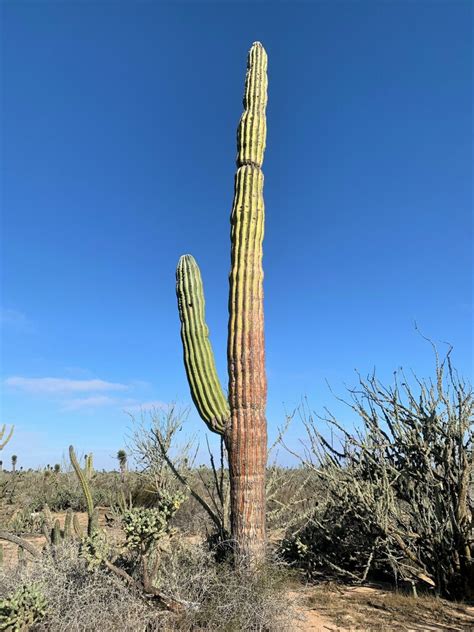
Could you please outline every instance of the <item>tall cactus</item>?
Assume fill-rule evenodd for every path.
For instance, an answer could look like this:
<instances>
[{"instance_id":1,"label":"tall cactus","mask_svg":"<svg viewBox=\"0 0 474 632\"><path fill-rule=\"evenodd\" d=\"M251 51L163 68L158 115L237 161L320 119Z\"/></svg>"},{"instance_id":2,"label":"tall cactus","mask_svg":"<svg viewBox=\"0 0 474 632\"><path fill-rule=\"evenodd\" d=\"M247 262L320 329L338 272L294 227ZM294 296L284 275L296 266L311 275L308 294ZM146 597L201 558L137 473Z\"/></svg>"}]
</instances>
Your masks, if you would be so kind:
<instances>
[{"instance_id":1,"label":"tall cactus","mask_svg":"<svg viewBox=\"0 0 474 632\"><path fill-rule=\"evenodd\" d=\"M237 169L234 185L234 196L231 217L231 259L228 338L228 360L229 392L227 401L218 379L207 326L205 322L204 295L199 268L191 255L185 255L180 258L177 269L177 292L185 366L193 400L201 417L212 431L223 435L228 450L231 490L231 526L239 557L246 558L253 564L262 560L265 552L265 474L267 454L266 405L266 385L264 339L262 248L264 229L263 173L261 169L266 142L267 56L262 44L255 42L249 52L243 104L244 110L239 123L237 138Z\"/></svg>"}]
</instances>

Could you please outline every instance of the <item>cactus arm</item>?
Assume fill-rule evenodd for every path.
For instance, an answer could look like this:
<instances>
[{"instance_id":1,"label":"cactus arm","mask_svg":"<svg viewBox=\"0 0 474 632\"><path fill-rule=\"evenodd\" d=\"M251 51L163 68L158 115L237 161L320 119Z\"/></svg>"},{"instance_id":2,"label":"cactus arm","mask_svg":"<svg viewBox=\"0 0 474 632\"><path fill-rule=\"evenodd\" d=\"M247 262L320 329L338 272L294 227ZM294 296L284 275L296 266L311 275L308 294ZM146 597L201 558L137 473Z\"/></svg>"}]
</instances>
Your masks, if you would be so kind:
<instances>
[{"instance_id":1,"label":"cactus arm","mask_svg":"<svg viewBox=\"0 0 474 632\"><path fill-rule=\"evenodd\" d=\"M78 518L77 514L73 514L73 527L75 535L80 539L84 538L84 534Z\"/></svg>"},{"instance_id":2,"label":"cactus arm","mask_svg":"<svg viewBox=\"0 0 474 632\"><path fill-rule=\"evenodd\" d=\"M198 265L191 255L183 255L179 261L176 273L176 290L178 301L178 308L181 324L181 335L183 346L184 362L192 397L200 415L211 431L222 434L230 414L229 408L217 374L214 357L209 337L209 331L205 321L205 304L202 280Z\"/></svg>"},{"instance_id":3,"label":"cactus arm","mask_svg":"<svg viewBox=\"0 0 474 632\"><path fill-rule=\"evenodd\" d=\"M86 501L88 518L88 535L91 535L93 528L93 524L94 506L91 491L85 474L81 468L78 461L72 445L69 448L69 454L71 463L80 483Z\"/></svg>"},{"instance_id":4,"label":"cactus arm","mask_svg":"<svg viewBox=\"0 0 474 632\"><path fill-rule=\"evenodd\" d=\"M244 111L240 120L237 138L237 171L234 184L234 197L231 216L231 271L229 277L229 314L228 347L229 399L231 420L225 436L228 449L231 485L231 520L233 537L237 540L239 553L252 560L262 559L265 551L265 471L267 455L267 436L265 412L267 387L266 383L264 337L262 247L264 228L263 174L261 168L266 143L267 57L263 46L257 42L250 48L243 103Z\"/></svg>"},{"instance_id":5,"label":"cactus arm","mask_svg":"<svg viewBox=\"0 0 474 632\"><path fill-rule=\"evenodd\" d=\"M5 434L6 428L6 424L3 424L3 425L0 430L0 450L1 450L5 447L12 437L14 430L14 426L13 424L10 430L10 431L2 443L2 440Z\"/></svg>"}]
</instances>

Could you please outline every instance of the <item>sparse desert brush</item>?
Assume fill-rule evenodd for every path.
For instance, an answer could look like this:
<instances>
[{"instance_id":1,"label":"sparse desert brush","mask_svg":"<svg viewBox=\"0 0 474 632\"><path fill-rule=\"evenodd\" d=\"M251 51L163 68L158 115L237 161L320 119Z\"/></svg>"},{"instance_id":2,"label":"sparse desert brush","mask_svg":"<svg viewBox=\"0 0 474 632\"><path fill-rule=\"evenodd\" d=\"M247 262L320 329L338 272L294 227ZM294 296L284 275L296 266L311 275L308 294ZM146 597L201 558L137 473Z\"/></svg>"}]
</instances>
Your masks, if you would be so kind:
<instances>
[{"instance_id":1,"label":"sparse desert brush","mask_svg":"<svg viewBox=\"0 0 474 632\"><path fill-rule=\"evenodd\" d=\"M472 488L474 400L472 387L459 377L453 367L449 352L442 363L436 353L436 370L433 380L413 379L414 387L402 372L396 375L394 386L384 387L375 376L360 380L358 388L351 390L348 405L361 419L361 429L351 432L331 414L324 419L341 439L337 447L325 438L312 414L303 409L304 421L309 439L309 447L303 459L321 485L312 509L299 528L290 532L283 545L286 558L302 568L313 579L330 576L358 582L380 574L396 582L405 581L433 589L436 593L452 598L472 597L474 585L473 495Z\"/></svg>"},{"instance_id":2,"label":"sparse desert brush","mask_svg":"<svg viewBox=\"0 0 474 632\"><path fill-rule=\"evenodd\" d=\"M228 562L216 564L214 555L200 544L194 544L181 541L170 545L161 554L156 579L157 587L190 606L177 615L169 615L168 624L172 630L206 630L231 632L250 631L290 631L294 629L295 615L292 604L286 593L289 574L286 566L271 559L252 572L244 566L236 568Z\"/></svg>"},{"instance_id":3,"label":"sparse desert brush","mask_svg":"<svg viewBox=\"0 0 474 632\"><path fill-rule=\"evenodd\" d=\"M18 567L12 571L0 571L0 597L5 599L13 595L24 585L39 586L47 607L42 623L46 629L56 632L82 632L86 630L96 630L139 631L162 629L158 625L158 613L148 606L140 596L117 578L102 569L89 570L85 561L79 554L78 544L69 543L57 548L54 555L43 555L40 559L32 561L26 567Z\"/></svg>"}]
</instances>

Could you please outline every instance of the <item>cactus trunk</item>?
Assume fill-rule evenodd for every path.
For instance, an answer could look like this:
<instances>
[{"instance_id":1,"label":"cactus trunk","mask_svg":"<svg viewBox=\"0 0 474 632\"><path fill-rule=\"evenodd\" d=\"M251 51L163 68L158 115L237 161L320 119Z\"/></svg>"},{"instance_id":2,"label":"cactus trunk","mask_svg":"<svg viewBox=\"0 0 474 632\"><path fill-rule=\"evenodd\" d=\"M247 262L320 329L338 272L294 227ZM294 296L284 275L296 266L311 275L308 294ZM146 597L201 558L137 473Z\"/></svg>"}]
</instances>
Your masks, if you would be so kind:
<instances>
[{"instance_id":1,"label":"cactus trunk","mask_svg":"<svg viewBox=\"0 0 474 632\"><path fill-rule=\"evenodd\" d=\"M223 435L228 453L231 490L231 525L238 558L254 565L263 559L265 552L265 480L267 453L266 406L266 385L264 339L262 248L264 229L263 173L261 169L266 141L267 57L262 44L255 42L249 52L243 104L244 108L238 129L237 168L234 184L234 196L231 217L231 259L228 337L228 364L229 390L227 403L217 375L204 310L204 296L199 268L190 254L181 257L177 270L177 292L185 366L192 396L201 417L212 431Z\"/></svg>"},{"instance_id":2,"label":"cactus trunk","mask_svg":"<svg viewBox=\"0 0 474 632\"><path fill-rule=\"evenodd\" d=\"M232 533L239 549L239 555L260 561L265 551L265 479L267 455L265 350L264 343L262 244L264 231L263 173L261 169L266 137L265 109L267 100L266 55L262 45L256 44L250 50L244 100L244 112L241 118L238 133L237 173L235 178L234 199L231 217L231 256L228 345L229 401L232 419L226 429L225 438L229 456L231 491L231 521Z\"/></svg>"}]
</instances>

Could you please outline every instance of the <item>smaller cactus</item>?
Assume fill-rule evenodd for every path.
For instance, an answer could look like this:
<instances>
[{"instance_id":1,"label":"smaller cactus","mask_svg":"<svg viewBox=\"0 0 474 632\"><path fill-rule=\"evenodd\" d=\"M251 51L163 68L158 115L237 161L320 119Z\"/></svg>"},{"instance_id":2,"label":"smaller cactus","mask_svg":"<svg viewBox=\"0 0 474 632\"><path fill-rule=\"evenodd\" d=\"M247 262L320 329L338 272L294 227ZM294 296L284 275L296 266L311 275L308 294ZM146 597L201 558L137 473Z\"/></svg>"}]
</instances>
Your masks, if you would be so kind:
<instances>
[{"instance_id":1,"label":"smaller cactus","mask_svg":"<svg viewBox=\"0 0 474 632\"><path fill-rule=\"evenodd\" d=\"M18 459L17 455L12 455L11 460L12 468L12 472L14 473L16 472L16 468L17 460Z\"/></svg>"},{"instance_id":2,"label":"smaller cactus","mask_svg":"<svg viewBox=\"0 0 474 632\"><path fill-rule=\"evenodd\" d=\"M52 540L53 522L51 512L48 505L45 504L42 511L42 533L46 539L48 544L52 544Z\"/></svg>"},{"instance_id":3,"label":"smaller cactus","mask_svg":"<svg viewBox=\"0 0 474 632\"><path fill-rule=\"evenodd\" d=\"M93 463L93 454L91 453L87 455L85 455L85 474L88 480L90 481L92 477L94 472Z\"/></svg>"},{"instance_id":4,"label":"smaller cactus","mask_svg":"<svg viewBox=\"0 0 474 632\"><path fill-rule=\"evenodd\" d=\"M54 546L57 546L61 544L63 539L60 526L60 522L57 518L54 523L54 524L51 537L51 541Z\"/></svg>"},{"instance_id":5,"label":"smaller cactus","mask_svg":"<svg viewBox=\"0 0 474 632\"><path fill-rule=\"evenodd\" d=\"M77 537L82 540L84 536L84 533L82 528L79 522L78 516L75 513L73 516L73 526L74 532Z\"/></svg>"},{"instance_id":6,"label":"smaller cactus","mask_svg":"<svg viewBox=\"0 0 474 632\"><path fill-rule=\"evenodd\" d=\"M83 538L80 545L80 554L85 559L90 570L101 565L108 558L110 551L110 547L105 533L99 530L95 530L89 537L89 535Z\"/></svg>"},{"instance_id":7,"label":"smaller cactus","mask_svg":"<svg viewBox=\"0 0 474 632\"><path fill-rule=\"evenodd\" d=\"M72 528L73 516L73 512L71 508L68 508L66 512L64 526L64 539L72 539Z\"/></svg>"},{"instance_id":8,"label":"smaller cactus","mask_svg":"<svg viewBox=\"0 0 474 632\"><path fill-rule=\"evenodd\" d=\"M52 529L48 529L46 523L43 523L41 530L42 534L46 540L47 544L50 545L52 544Z\"/></svg>"},{"instance_id":9,"label":"smaller cactus","mask_svg":"<svg viewBox=\"0 0 474 632\"><path fill-rule=\"evenodd\" d=\"M69 446L69 452L71 463L81 485L86 502L88 518L88 536L92 536L94 528L94 507L92 495L89 483L90 476L89 475L92 471L92 454L87 457L86 462L86 471L82 470L77 459L73 446Z\"/></svg>"},{"instance_id":10,"label":"smaller cactus","mask_svg":"<svg viewBox=\"0 0 474 632\"><path fill-rule=\"evenodd\" d=\"M29 629L32 625L40 621L46 615L47 609L47 602L39 587L32 585L24 585L15 593L10 598L4 599L0 599L0 630L11 632L24 632Z\"/></svg>"},{"instance_id":11,"label":"smaller cactus","mask_svg":"<svg viewBox=\"0 0 474 632\"><path fill-rule=\"evenodd\" d=\"M3 424L0 428L0 450L2 450L7 444L11 439L13 434L14 428L13 424L9 432L5 438L6 428L6 424Z\"/></svg>"}]
</instances>

